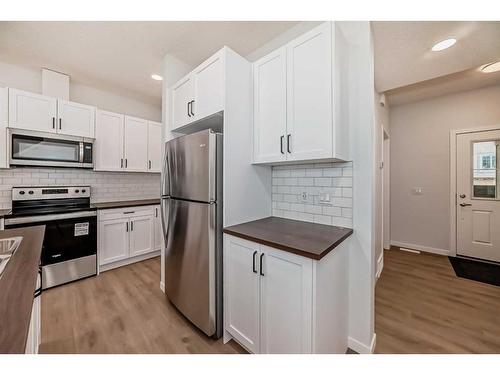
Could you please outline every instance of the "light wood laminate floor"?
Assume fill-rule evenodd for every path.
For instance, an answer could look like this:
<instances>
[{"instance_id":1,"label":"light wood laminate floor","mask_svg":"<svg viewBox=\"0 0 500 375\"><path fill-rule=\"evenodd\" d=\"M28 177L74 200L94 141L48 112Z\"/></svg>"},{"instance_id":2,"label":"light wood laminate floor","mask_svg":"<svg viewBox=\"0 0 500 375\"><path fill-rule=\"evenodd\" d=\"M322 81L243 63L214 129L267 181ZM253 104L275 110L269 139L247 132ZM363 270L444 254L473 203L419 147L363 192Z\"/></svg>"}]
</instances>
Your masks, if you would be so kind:
<instances>
[{"instance_id":1,"label":"light wood laminate floor","mask_svg":"<svg viewBox=\"0 0 500 375\"><path fill-rule=\"evenodd\" d=\"M375 329L377 336L376 353L500 353L500 287L460 278L456 276L447 257L425 253L415 254L392 248L384 253L384 268L376 287Z\"/></svg>"},{"instance_id":2,"label":"light wood laminate floor","mask_svg":"<svg viewBox=\"0 0 500 375\"><path fill-rule=\"evenodd\" d=\"M220 339L216 341L208 338L181 315L168 301L159 288L160 266L160 258L154 258L142 262L108 271L94 277L44 291L42 295L42 328L40 353L222 353L244 353L243 349L232 341L225 346Z\"/></svg>"}]
</instances>

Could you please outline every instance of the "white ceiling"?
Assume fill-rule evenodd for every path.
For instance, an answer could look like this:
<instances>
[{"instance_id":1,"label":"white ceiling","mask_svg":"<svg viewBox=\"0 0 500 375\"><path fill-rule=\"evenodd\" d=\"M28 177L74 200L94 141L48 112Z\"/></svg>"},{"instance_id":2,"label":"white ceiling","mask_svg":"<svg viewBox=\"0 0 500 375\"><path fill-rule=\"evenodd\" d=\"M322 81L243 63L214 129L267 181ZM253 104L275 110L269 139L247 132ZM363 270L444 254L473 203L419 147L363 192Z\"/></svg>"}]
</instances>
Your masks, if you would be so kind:
<instances>
[{"instance_id":1,"label":"white ceiling","mask_svg":"<svg viewBox=\"0 0 500 375\"><path fill-rule=\"evenodd\" d=\"M225 44L243 56L248 54L283 32L297 24L296 22L166 22L0 22L0 60L38 69L44 67L70 74L72 80L100 87L111 87L128 91L144 96L145 100L157 101L161 96L161 83L150 78L151 73L162 73L162 59L166 53L170 53L190 65L197 65Z\"/></svg>"},{"instance_id":2,"label":"white ceiling","mask_svg":"<svg viewBox=\"0 0 500 375\"><path fill-rule=\"evenodd\" d=\"M405 86L477 67L483 64L500 59L500 22L453 22L449 21L419 22L380 21L372 23L374 35L375 61L375 81L377 90L381 92ZM458 41L452 48L438 52L433 52L429 49L437 42L454 36Z\"/></svg>"}]
</instances>

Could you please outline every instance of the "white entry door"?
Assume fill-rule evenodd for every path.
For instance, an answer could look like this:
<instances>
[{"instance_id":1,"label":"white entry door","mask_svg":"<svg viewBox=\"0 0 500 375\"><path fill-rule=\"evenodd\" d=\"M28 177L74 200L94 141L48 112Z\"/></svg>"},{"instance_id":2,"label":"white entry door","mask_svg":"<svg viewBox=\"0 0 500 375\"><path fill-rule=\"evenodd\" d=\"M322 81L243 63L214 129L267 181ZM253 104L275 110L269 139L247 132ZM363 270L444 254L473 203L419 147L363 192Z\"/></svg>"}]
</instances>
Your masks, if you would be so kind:
<instances>
[{"instance_id":1,"label":"white entry door","mask_svg":"<svg viewBox=\"0 0 500 375\"><path fill-rule=\"evenodd\" d=\"M499 169L497 165L497 159L499 155L500 130L457 134L457 196L456 200L457 208L457 255L465 256L493 261L500 262L500 214Z\"/></svg>"}]
</instances>

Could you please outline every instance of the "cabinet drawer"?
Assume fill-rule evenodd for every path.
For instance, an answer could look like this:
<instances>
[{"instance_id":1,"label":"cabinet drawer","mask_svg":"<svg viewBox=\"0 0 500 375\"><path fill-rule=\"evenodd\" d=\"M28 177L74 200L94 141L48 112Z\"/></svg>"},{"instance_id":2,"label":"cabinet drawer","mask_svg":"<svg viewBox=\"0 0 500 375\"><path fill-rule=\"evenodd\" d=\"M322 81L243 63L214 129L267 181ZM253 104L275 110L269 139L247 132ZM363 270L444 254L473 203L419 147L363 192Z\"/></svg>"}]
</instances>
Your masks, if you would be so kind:
<instances>
[{"instance_id":1,"label":"cabinet drawer","mask_svg":"<svg viewBox=\"0 0 500 375\"><path fill-rule=\"evenodd\" d=\"M140 206L121 208L107 209L98 211L99 221L110 220L122 218L143 216L154 215L154 211L155 205L149 205L147 206Z\"/></svg>"}]
</instances>

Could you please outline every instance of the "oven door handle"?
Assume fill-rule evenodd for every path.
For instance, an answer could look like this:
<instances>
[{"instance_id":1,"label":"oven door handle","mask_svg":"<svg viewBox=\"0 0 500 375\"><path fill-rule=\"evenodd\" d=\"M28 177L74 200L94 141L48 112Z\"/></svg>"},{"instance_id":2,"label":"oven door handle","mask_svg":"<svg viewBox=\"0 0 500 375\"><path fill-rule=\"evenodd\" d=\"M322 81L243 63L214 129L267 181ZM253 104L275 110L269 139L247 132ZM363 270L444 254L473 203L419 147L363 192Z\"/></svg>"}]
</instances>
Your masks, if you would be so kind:
<instances>
[{"instance_id":1,"label":"oven door handle","mask_svg":"<svg viewBox=\"0 0 500 375\"><path fill-rule=\"evenodd\" d=\"M79 212L58 214L54 214L34 216L7 218L5 220L5 226L21 224L42 222L67 219L76 218L94 217L98 215L96 211L87 211L85 212Z\"/></svg>"}]
</instances>

